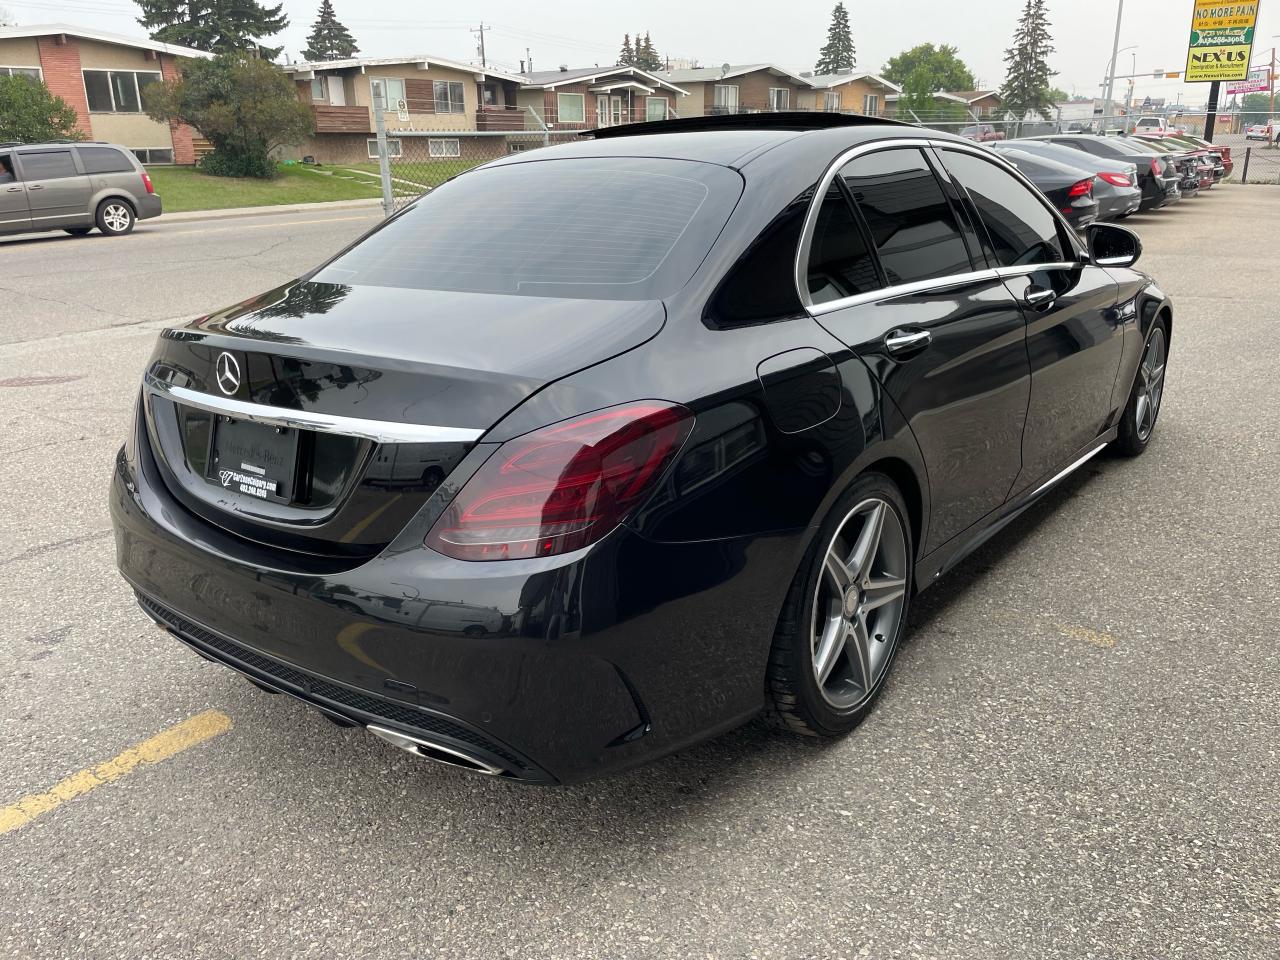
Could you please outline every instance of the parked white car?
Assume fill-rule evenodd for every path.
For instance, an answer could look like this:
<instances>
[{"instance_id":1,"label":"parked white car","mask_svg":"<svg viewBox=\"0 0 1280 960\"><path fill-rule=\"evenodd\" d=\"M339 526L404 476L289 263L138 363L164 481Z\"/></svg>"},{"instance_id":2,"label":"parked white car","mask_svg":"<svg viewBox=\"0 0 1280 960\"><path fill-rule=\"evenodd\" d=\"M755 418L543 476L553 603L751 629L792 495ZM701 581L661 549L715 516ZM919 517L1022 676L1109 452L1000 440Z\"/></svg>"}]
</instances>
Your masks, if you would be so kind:
<instances>
[{"instance_id":1,"label":"parked white car","mask_svg":"<svg viewBox=\"0 0 1280 960\"><path fill-rule=\"evenodd\" d=\"M1274 139L1280 130L1280 121L1273 119L1267 123L1261 124L1254 124L1247 126L1245 134L1247 140L1255 140L1270 141Z\"/></svg>"},{"instance_id":2,"label":"parked white car","mask_svg":"<svg viewBox=\"0 0 1280 960\"><path fill-rule=\"evenodd\" d=\"M1133 132L1140 134L1159 134L1163 135L1174 134L1182 134L1186 132L1185 127L1169 121L1165 117L1151 116L1138 118Z\"/></svg>"}]
</instances>

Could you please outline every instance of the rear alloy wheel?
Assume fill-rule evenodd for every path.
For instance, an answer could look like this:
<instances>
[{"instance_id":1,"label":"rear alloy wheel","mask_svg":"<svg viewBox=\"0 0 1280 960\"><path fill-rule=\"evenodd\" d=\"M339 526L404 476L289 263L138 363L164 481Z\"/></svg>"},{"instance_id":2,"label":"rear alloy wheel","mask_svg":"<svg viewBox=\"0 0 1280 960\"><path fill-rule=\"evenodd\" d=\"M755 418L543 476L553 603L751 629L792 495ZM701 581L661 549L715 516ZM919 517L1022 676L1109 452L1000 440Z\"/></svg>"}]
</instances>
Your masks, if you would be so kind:
<instances>
[{"instance_id":1,"label":"rear alloy wheel","mask_svg":"<svg viewBox=\"0 0 1280 960\"><path fill-rule=\"evenodd\" d=\"M66 233L78 237L84 236L91 232L92 227L76 227L74 228L64 228Z\"/></svg>"},{"instance_id":2,"label":"rear alloy wheel","mask_svg":"<svg viewBox=\"0 0 1280 960\"><path fill-rule=\"evenodd\" d=\"M792 585L774 642L769 671L769 688L776 712L790 730L812 736L840 736L852 730L865 717L883 684L905 624L911 592L911 538L901 494L887 477L868 473L850 488L822 527Z\"/></svg>"},{"instance_id":3,"label":"rear alloy wheel","mask_svg":"<svg viewBox=\"0 0 1280 960\"><path fill-rule=\"evenodd\" d=\"M134 213L129 204L121 200L106 200L99 206L96 217L97 226L103 235L110 236L119 236L127 234L132 231L135 221Z\"/></svg>"},{"instance_id":4,"label":"rear alloy wheel","mask_svg":"<svg viewBox=\"0 0 1280 960\"><path fill-rule=\"evenodd\" d=\"M1157 320L1147 340L1131 394L1120 424L1117 438L1114 444L1116 450L1128 456L1139 456L1146 448L1152 436L1159 413L1163 396L1167 358L1167 337L1164 320Z\"/></svg>"}]
</instances>

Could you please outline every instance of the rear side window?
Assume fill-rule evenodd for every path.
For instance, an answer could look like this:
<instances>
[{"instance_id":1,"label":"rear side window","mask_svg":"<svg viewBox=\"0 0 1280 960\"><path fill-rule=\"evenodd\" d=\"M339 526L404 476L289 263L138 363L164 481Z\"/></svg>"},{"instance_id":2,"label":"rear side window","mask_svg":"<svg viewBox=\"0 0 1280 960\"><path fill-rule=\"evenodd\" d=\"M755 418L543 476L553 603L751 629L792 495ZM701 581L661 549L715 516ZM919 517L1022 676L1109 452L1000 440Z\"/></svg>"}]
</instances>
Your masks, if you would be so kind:
<instances>
[{"instance_id":1,"label":"rear side window","mask_svg":"<svg viewBox=\"0 0 1280 960\"><path fill-rule=\"evenodd\" d=\"M123 152L110 147L82 146L77 148L86 174L98 174L120 172L134 172L134 167L131 161Z\"/></svg>"},{"instance_id":2,"label":"rear side window","mask_svg":"<svg viewBox=\"0 0 1280 960\"><path fill-rule=\"evenodd\" d=\"M1057 220L1034 194L1010 173L985 158L961 151L945 150L943 154L944 164L955 180L962 185L972 199L985 226L996 259L1001 266L1017 266L1065 261Z\"/></svg>"},{"instance_id":3,"label":"rear side window","mask_svg":"<svg viewBox=\"0 0 1280 960\"><path fill-rule=\"evenodd\" d=\"M79 175L69 149L43 152L24 152L19 156L24 179L28 181L74 177Z\"/></svg>"},{"instance_id":4,"label":"rear side window","mask_svg":"<svg viewBox=\"0 0 1280 960\"><path fill-rule=\"evenodd\" d=\"M488 293L618 300L661 299L685 284L713 244L741 193L741 176L723 167L690 161L629 158L553 160L511 164L472 171L430 193L402 215L323 268L314 278L317 282Z\"/></svg>"},{"instance_id":5,"label":"rear side window","mask_svg":"<svg viewBox=\"0 0 1280 960\"><path fill-rule=\"evenodd\" d=\"M852 209L834 182L819 209L810 246L807 281L811 302L815 304L825 303L878 289L881 285L873 257L867 245L863 232L857 223Z\"/></svg>"},{"instance_id":6,"label":"rear side window","mask_svg":"<svg viewBox=\"0 0 1280 960\"><path fill-rule=\"evenodd\" d=\"M968 272L973 268L956 214L922 153L917 148L887 150L855 158L838 173L852 193L868 227L888 283L898 285Z\"/></svg>"}]
</instances>

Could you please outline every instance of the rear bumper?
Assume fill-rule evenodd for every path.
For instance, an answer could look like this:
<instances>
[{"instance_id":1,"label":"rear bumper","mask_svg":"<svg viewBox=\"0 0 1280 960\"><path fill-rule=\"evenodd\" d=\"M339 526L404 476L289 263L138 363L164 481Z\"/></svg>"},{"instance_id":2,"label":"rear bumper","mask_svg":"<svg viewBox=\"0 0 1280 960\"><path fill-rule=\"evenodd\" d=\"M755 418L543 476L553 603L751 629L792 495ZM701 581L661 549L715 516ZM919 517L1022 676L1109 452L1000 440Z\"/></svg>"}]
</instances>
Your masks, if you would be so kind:
<instances>
[{"instance_id":1,"label":"rear bumper","mask_svg":"<svg viewBox=\"0 0 1280 960\"><path fill-rule=\"evenodd\" d=\"M391 548L354 568L304 572L238 558L244 543L183 509L159 480L145 440L135 429L134 444L117 455L110 500L119 568L151 617L203 655L349 722L434 738L502 766L506 777L536 783L573 783L633 766L741 724L763 705L764 673L774 625L790 577L778 575L791 562L802 534L661 545L623 527L588 551L535 561L477 564L449 560L423 547Z\"/></svg>"},{"instance_id":2,"label":"rear bumper","mask_svg":"<svg viewBox=\"0 0 1280 960\"><path fill-rule=\"evenodd\" d=\"M155 218L162 215L162 204L161 197L156 194L142 194L137 199L136 219L141 220Z\"/></svg>"}]
</instances>

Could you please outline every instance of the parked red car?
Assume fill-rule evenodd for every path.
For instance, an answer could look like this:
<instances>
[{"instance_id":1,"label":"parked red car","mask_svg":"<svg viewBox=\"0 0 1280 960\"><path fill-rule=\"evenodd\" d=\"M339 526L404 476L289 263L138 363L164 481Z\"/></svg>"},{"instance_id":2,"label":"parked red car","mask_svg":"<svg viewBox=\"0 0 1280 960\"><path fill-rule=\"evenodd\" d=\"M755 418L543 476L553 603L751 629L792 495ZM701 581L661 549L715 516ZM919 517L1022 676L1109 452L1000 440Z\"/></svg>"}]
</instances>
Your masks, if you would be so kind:
<instances>
[{"instance_id":1,"label":"parked red car","mask_svg":"<svg viewBox=\"0 0 1280 960\"><path fill-rule=\"evenodd\" d=\"M959 131L959 135L975 142L985 142L1002 141L1006 139L1006 134L1002 131L997 129L991 124L983 123L964 127Z\"/></svg>"}]
</instances>

